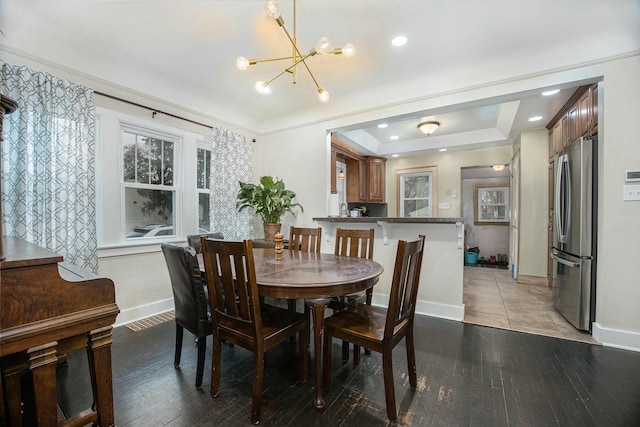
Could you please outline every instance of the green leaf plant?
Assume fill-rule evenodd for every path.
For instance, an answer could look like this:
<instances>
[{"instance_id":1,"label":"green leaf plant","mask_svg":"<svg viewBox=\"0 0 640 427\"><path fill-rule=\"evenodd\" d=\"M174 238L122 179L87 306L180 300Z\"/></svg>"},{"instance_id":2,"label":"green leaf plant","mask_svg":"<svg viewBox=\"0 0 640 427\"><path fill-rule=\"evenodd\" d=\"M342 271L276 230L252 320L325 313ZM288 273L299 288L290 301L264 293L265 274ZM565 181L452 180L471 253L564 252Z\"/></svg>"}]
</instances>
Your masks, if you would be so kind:
<instances>
[{"instance_id":1,"label":"green leaf plant","mask_svg":"<svg viewBox=\"0 0 640 427\"><path fill-rule=\"evenodd\" d=\"M258 185L250 183L239 182L240 189L237 195L236 210L240 212L247 208L254 208L256 213L260 215L264 223L271 224L279 223L283 215L289 211L295 218L294 208L299 207L301 212L303 212L303 206L293 201L296 196L295 192L286 189L284 182L280 179L269 176L262 176L259 181Z\"/></svg>"}]
</instances>

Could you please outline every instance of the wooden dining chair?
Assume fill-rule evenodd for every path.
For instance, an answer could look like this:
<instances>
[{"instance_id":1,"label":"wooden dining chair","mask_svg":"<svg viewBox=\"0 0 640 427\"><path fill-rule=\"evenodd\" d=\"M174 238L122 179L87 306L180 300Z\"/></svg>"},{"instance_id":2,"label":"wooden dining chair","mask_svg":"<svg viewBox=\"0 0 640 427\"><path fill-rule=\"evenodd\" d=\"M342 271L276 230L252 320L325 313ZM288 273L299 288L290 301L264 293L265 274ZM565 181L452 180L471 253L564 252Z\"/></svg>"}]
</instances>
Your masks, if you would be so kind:
<instances>
[{"instance_id":1,"label":"wooden dining chair","mask_svg":"<svg viewBox=\"0 0 640 427\"><path fill-rule=\"evenodd\" d=\"M296 250L304 252L319 253L321 246L322 227L312 228L306 228L290 226L290 230L288 248L291 250ZM287 302L289 310L296 311L296 300L290 298ZM309 311L305 305L305 312Z\"/></svg>"},{"instance_id":2,"label":"wooden dining chair","mask_svg":"<svg viewBox=\"0 0 640 427\"><path fill-rule=\"evenodd\" d=\"M185 247L173 244L163 243L161 247L165 258L169 273L174 299L174 306L176 329L176 336L174 360L174 365L177 369L180 365L184 328L196 336L198 350L197 354L196 387L201 387L203 376L207 336L212 334L212 324L209 307L199 266L194 249L190 246Z\"/></svg>"},{"instance_id":3,"label":"wooden dining chair","mask_svg":"<svg viewBox=\"0 0 640 427\"><path fill-rule=\"evenodd\" d=\"M211 233L193 234L187 236L187 244L195 249L196 253L202 253L201 244L201 237L206 236L204 237L223 240L224 238L223 233L217 232Z\"/></svg>"},{"instance_id":4,"label":"wooden dining chair","mask_svg":"<svg viewBox=\"0 0 640 427\"><path fill-rule=\"evenodd\" d=\"M255 425L260 421L263 389L265 352L291 337L298 335L300 366L299 378L304 384L308 379L308 365L309 325L308 316L265 304L261 305L256 278L252 244L251 240L239 241L227 241L208 239L202 239L203 255L209 290L210 305L213 309L214 342L213 346L211 384L211 397L217 397L220 390L221 348L222 340L242 347L253 352L255 356L251 420Z\"/></svg>"},{"instance_id":5,"label":"wooden dining chair","mask_svg":"<svg viewBox=\"0 0 640 427\"><path fill-rule=\"evenodd\" d=\"M412 388L416 387L416 368L413 329L414 315L424 248L424 236L421 235L418 240L410 241L399 240L398 244L388 307L384 308L356 302L348 305L325 320L324 325L323 364L323 388L329 391L331 379L332 339L333 337L359 345L374 351L382 353L385 393L388 419L395 422L397 418L392 360L392 351L396 344L405 338L409 382Z\"/></svg>"},{"instance_id":6,"label":"wooden dining chair","mask_svg":"<svg viewBox=\"0 0 640 427\"><path fill-rule=\"evenodd\" d=\"M375 229L363 230L348 229L336 228L336 234L335 247L334 251L335 255L359 257L373 260L374 239ZM328 306L336 311L342 309L347 302L352 301L362 296L358 294L354 294L343 297L336 297ZM347 341L343 341L342 357L344 362L348 360L349 345ZM354 344L354 353L353 358L354 364L358 364L360 360L360 347ZM366 289L365 296L365 300L366 304L371 304L372 299L373 287Z\"/></svg>"},{"instance_id":7,"label":"wooden dining chair","mask_svg":"<svg viewBox=\"0 0 640 427\"><path fill-rule=\"evenodd\" d=\"M321 227L313 228L305 228L290 226L289 245L289 250L298 250L308 252L319 253L321 246L321 239L322 229Z\"/></svg>"}]
</instances>

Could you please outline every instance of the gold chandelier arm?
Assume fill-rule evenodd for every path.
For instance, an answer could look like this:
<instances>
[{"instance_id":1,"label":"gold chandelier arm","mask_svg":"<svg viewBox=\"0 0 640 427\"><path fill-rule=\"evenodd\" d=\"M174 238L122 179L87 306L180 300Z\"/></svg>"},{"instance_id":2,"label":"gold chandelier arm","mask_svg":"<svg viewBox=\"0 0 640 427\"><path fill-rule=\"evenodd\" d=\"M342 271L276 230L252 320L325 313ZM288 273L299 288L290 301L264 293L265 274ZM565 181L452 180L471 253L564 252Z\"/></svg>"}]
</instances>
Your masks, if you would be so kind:
<instances>
[{"instance_id":1,"label":"gold chandelier arm","mask_svg":"<svg viewBox=\"0 0 640 427\"><path fill-rule=\"evenodd\" d=\"M302 62L307 58L312 55L316 53L315 52L311 52L307 54L298 58L290 67L286 68L275 76L269 80L265 81L265 85L267 85L282 75L286 72L288 72L292 73L295 66Z\"/></svg>"},{"instance_id":2,"label":"gold chandelier arm","mask_svg":"<svg viewBox=\"0 0 640 427\"><path fill-rule=\"evenodd\" d=\"M302 62L305 67L309 73L314 82L318 89L321 88L312 72L306 63L305 59L318 53L314 50L305 56L301 54L295 42L288 31L284 25L284 21L280 25L283 30L289 39L298 55L301 57L301 61L298 61L291 66L293 67L299 63Z\"/></svg>"},{"instance_id":3,"label":"gold chandelier arm","mask_svg":"<svg viewBox=\"0 0 640 427\"><path fill-rule=\"evenodd\" d=\"M290 60L293 58L290 56L288 57L283 57L264 59L257 60L253 59L249 60L250 61L250 65L254 65L258 63L271 62L285 60Z\"/></svg>"}]
</instances>

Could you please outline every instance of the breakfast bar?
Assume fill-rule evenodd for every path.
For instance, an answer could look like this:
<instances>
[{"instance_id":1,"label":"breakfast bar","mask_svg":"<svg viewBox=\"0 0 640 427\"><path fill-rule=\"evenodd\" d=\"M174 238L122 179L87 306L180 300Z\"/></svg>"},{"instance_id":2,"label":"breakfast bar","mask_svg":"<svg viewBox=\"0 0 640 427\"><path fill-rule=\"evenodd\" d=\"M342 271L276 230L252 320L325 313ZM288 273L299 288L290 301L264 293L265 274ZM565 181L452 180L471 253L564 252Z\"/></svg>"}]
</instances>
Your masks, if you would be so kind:
<instances>
[{"instance_id":1,"label":"breakfast bar","mask_svg":"<svg viewBox=\"0 0 640 427\"><path fill-rule=\"evenodd\" d=\"M426 235L425 250L416 309L416 313L460 321L464 319L463 288L464 245L464 218L454 217L414 218L394 217L316 217L312 218L323 228L322 252L332 252L335 242L335 232L337 228L358 229L375 229L374 248L374 260L383 265L384 271L378 284L374 289L373 304L386 305L387 303L398 240L414 239L421 234Z\"/></svg>"}]
</instances>

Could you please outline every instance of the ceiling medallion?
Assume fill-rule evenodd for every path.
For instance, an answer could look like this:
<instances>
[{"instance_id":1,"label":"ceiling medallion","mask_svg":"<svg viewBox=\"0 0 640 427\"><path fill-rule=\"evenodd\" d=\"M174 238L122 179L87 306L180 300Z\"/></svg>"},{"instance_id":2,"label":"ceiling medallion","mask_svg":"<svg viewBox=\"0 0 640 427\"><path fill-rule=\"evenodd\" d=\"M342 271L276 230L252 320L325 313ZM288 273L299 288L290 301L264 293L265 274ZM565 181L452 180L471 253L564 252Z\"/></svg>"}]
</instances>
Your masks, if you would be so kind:
<instances>
[{"instance_id":1,"label":"ceiling medallion","mask_svg":"<svg viewBox=\"0 0 640 427\"><path fill-rule=\"evenodd\" d=\"M347 44L342 48L333 48L331 40L327 37L321 37L314 47L310 49L308 53L302 54L296 38L296 0L293 0L293 35L287 30L283 19L280 14L278 1L267 1L265 5L265 10L268 16L274 19L282 29L291 43L293 56L258 60L241 57L236 58L236 67L240 70L245 70L250 66L263 62L270 62L284 60L291 60L291 65L286 68L271 79L264 81L258 81L255 85L256 91L263 94L268 94L270 91L270 84L279 77L285 73L291 73L294 85L297 81L297 65L302 64L308 72L316 86L320 101L325 102L329 101L329 93L321 87L311 70L306 62L307 59L318 54L322 55L327 54L343 55L347 57L352 57L355 53L355 47L351 44Z\"/></svg>"}]
</instances>

